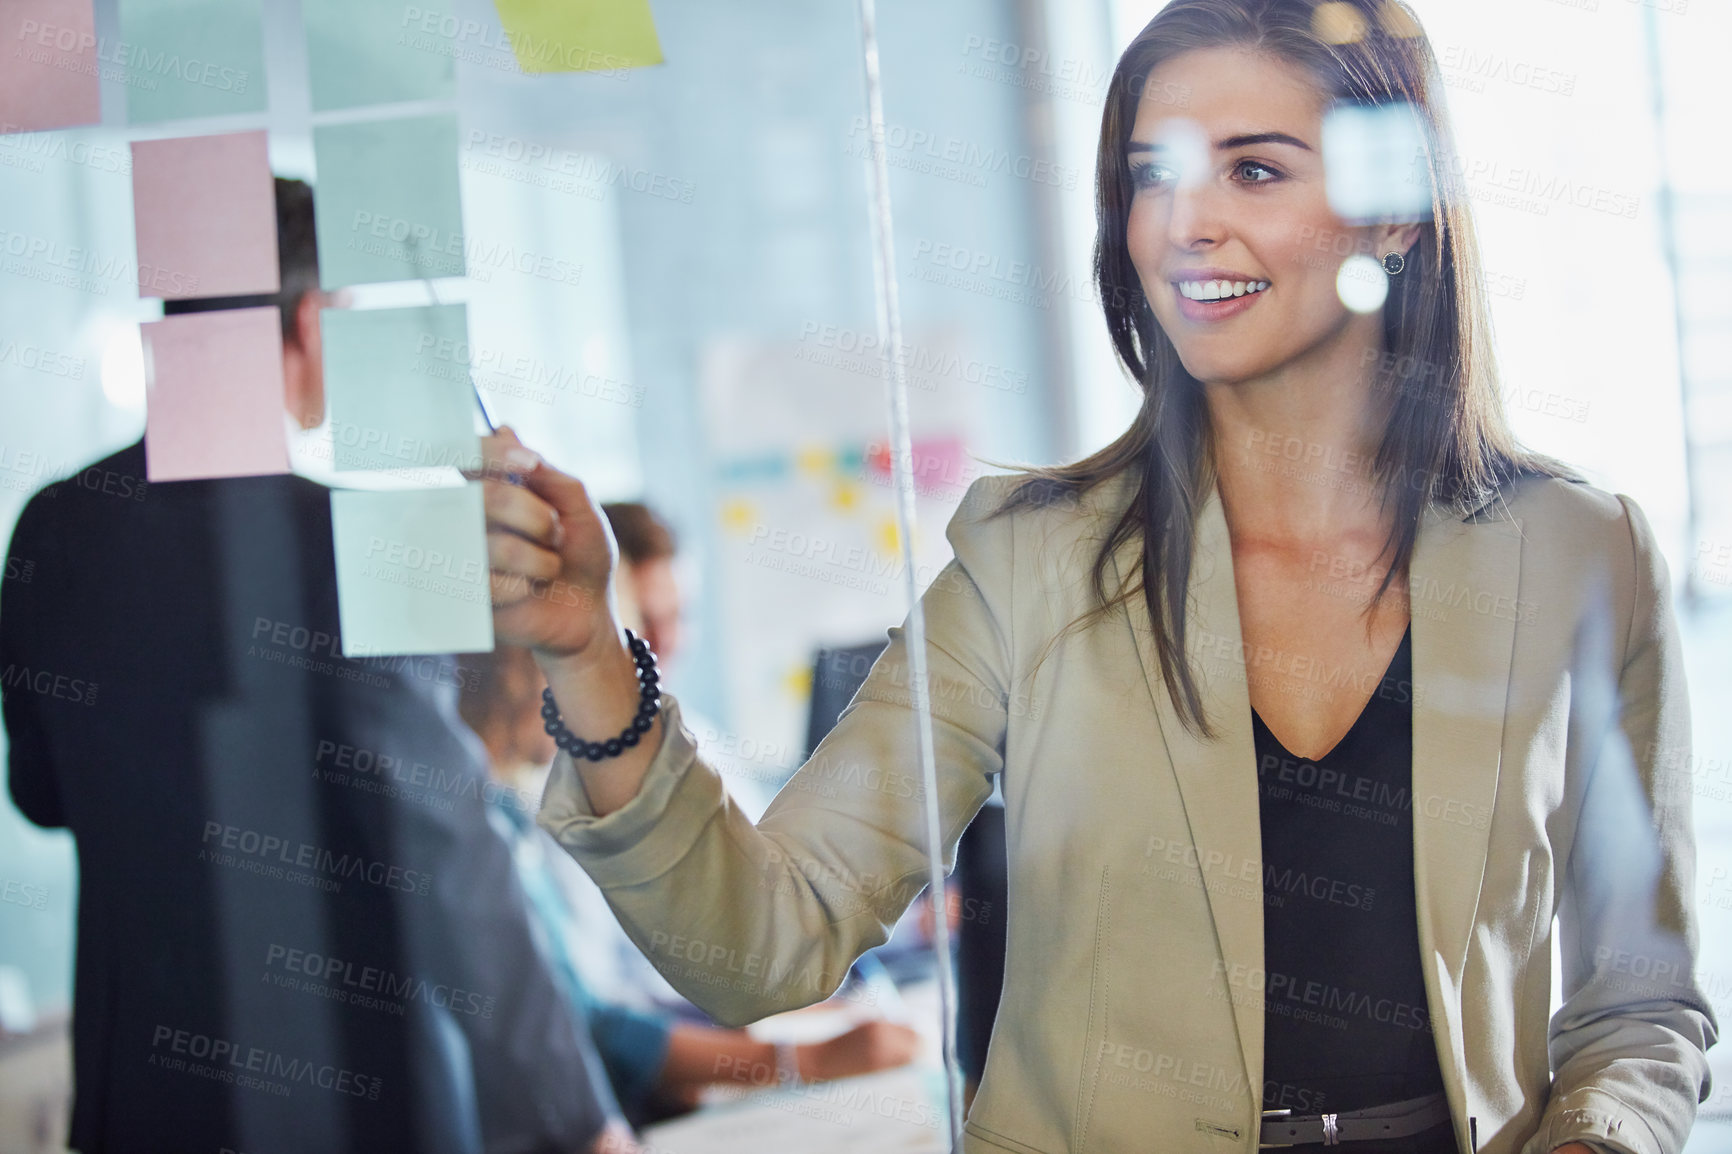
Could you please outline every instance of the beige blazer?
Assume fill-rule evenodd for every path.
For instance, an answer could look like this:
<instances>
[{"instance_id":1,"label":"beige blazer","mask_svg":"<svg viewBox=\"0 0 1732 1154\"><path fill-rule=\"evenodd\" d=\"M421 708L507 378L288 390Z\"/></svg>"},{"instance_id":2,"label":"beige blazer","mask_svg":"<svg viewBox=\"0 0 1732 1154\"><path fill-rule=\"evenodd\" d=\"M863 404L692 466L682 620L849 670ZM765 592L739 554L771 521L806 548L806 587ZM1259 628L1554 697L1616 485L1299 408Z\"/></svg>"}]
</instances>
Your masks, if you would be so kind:
<instances>
[{"instance_id":1,"label":"beige blazer","mask_svg":"<svg viewBox=\"0 0 1732 1154\"><path fill-rule=\"evenodd\" d=\"M1056 636L1089 606L1088 567L1101 535L1131 497L1129 477L1106 483L1081 500L987 519L1010 479L976 481L946 530L956 555L923 594L945 858L1002 773L1009 853L1008 963L983 1081L966 1122L966 1152L1249 1152L1258 1148L1265 1012L1389 1014L1340 990L1293 989L1264 975L1259 803L1247 681L1290 655L1243 652L1226 520L1214 493L1200 511L1189 642L1220 739L1200 742L1179 724L1160 680L1142 597L1091 628ZM1581 484L1524 480L1466 519L1429 509L1412 562L1412 803L1419 938L1431 1025L1463 1154L1540 1154L1576 1138L1635 1154L1678 1152L1710 1083L1704 1054L1718 1028L1694 977L1688 706L1665 564L1635 503ZM924 800L900 626L840 721L754 827L729 800L667 696L667 733L636 799L599 821L587 807L564 754L550 777L540 821L597 880L627 931L672 984L724 1023L739 1024L826 997L861 952L880 943L926 881ZM1553 936L1562 949L1562 1011L1550 1015ZM1138 554L1132 540L1113 559L1121 579Z\"/></svg>"}]
</instances>

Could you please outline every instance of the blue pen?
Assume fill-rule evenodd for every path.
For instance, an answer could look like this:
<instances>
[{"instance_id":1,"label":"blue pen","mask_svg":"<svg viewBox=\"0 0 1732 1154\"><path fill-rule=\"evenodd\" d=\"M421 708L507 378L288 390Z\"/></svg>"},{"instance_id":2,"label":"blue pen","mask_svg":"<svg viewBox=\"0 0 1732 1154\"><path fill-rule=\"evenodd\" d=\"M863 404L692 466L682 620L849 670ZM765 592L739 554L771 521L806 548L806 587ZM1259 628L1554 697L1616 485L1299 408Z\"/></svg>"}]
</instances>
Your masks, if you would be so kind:
<instances>
[{"instance_id":1,"label":"blue pen","mask_svg":"<svg viewBox=\"0 0 1732 1154\"><path fill-rule=\"evenodd\" d=\"M497 425L493 420L471 370L465 365L465 379L469 383L475 403L489 434L497 433ZM443 304L431 279L422 271L420 278L434 304L439 305ZM418 257L418 238L412 235L407 240L411 263L419 270L420 264ZM506 473L507 484L522 485L522 477L514 473Z\"/></svg>"}]
</instances>

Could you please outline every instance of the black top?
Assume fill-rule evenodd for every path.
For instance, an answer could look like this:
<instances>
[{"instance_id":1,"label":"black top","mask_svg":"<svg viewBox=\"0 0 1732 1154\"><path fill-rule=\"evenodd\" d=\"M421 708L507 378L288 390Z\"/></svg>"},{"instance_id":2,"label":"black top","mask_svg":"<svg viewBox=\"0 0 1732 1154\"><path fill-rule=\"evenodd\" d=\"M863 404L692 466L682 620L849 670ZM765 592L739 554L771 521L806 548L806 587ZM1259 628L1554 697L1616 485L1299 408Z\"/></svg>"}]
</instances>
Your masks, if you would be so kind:
<instances>
[{"instance_id":1,"label":"black top","mask_svg":"<svg viewBox=\"0 0 1732 1154\"><path fill-rule=\"evenodd\" d=\"M1425 1095L1443 1089L1421 969L1415 897L1411 795L1411 628L1363 711L1338 745L1316 761L1289 754L1253 710L1253 728L1258 767L1265 903L1265 1109L1289 1108L1296 1114L1346 1111Z\"/></svg>"},{"instance_id":2,"label":"black top","mask_svg":"<svg viewBox=\"0 0 1732 1154\"><path fill-rule=\"evenodd\" d=\"M148 484L138 443L33 497L16 526L0 596L0 682L14 802L28 819L75 834L80 868L74 1024L75 1099L70 1145L89 1154L171 1151L577 1151L590 1141L614 1107L587 1041L538 958L509 852L486 819L481 752L456 715L457 675L438 658L345 659L340 652L329 492L292 475Z\"/></svg>"}]
</instances>

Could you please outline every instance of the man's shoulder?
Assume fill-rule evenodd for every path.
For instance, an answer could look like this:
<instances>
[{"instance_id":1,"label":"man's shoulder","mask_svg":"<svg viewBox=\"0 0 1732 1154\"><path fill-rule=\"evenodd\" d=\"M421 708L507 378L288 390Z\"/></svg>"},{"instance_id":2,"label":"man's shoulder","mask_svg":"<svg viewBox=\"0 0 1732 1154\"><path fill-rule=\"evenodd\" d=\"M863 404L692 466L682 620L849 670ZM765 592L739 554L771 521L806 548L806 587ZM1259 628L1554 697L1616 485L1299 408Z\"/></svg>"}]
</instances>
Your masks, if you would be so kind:
<instances>
[{"instance_id":1,"label":"man's shoulder","mask_svg":"<svg viewBox=\"0 0 1732 1154\"><path fill-rule=\"evenodd\" d=\"M78 523L91 523L102 510L114 507L115 501L140 501L148 491L143 446L141 440L46 484L29 497L14 527L11 548L13 553L39 551L43 541L58 541Z\"/></svg>"},{"instance_id":2,"label":"man's shoulder","mask_svg":"<svg viewBox=\"0 0 1732 1154\"><path fill-rule=\"evenodd\" d=\"M157 514L189 513L203 515L215 494L237 494L243 502L254 499L287 500L296 510L297 518L329 518L328 489L294 473L165 482L149 480L146 449L142 438L41 488L29 500L19 522L21 530L35 523L59 527L69 518L84 520L124 516L142 506Z\"/></svg>"}]
</instances>

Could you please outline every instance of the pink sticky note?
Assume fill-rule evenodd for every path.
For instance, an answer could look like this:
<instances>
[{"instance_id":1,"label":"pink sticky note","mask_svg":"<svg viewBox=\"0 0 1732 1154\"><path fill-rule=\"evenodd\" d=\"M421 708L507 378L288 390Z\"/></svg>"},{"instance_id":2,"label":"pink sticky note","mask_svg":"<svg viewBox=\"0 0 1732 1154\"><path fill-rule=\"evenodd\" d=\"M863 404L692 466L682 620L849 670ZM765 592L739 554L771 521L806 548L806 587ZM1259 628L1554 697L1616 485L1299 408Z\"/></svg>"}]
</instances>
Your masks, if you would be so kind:
<instances>
[{"instance_id":1,"label":"pink sticky note","mask_svg":"<svg viewBox=\"0 0 1732 1154\"><path fill-rule=\"evenodd\" d=\"M131 146L140 294L168 299L271 293L279 290L274 183L269 164L266 132L254 132L133 142Z\"/></svg>"},{"instance_id":2,"label":"pink sticky note","mask_svg":"<svg viewBox=\"0 0 1732 1154\"><path fill-rule=\"evenodd\" d=\"M284 390L280 312L274 306L177 315L143 325L147 391L146 447L148 480L152 482L287 473L289 466L284 420Z\"/></svg>"},{"instance_id":3,"label":"pink sticky note","mask_svg":"<svg viewBox=\"0 0 1732 1154\"><path fill-rule=\"evenodd\" d=\"M0 3L0 133L38 131L99 123L100 117L99 74L92 0L5 0Z\"/></svg>"},{"instance_id":4,"label":"pink sticky note","mask_svg":"<svg viewBox=\"0 0 1732 1154\"><path fill-rule=\"evenodd\" d=\"M972 479L962 438L955 435L940 435L911 440L911 464L917 495L957 498ZM877 477L893 480L891 452L888 445L878 443L869 447L865 460L866 468Z\"/></svg>"}]
</instances>

